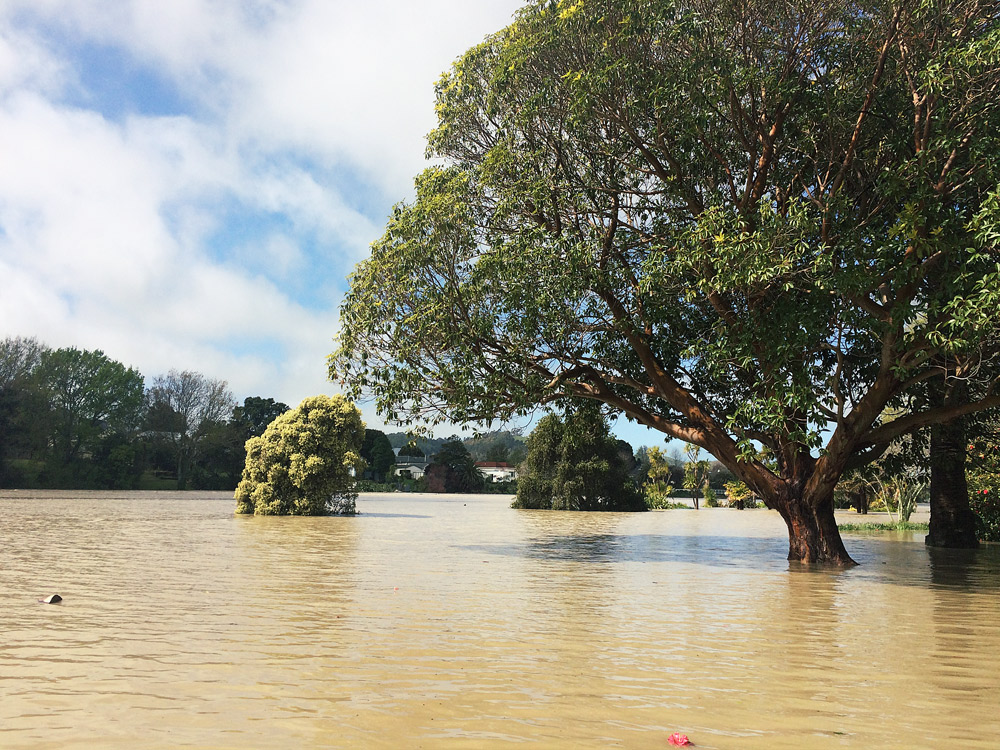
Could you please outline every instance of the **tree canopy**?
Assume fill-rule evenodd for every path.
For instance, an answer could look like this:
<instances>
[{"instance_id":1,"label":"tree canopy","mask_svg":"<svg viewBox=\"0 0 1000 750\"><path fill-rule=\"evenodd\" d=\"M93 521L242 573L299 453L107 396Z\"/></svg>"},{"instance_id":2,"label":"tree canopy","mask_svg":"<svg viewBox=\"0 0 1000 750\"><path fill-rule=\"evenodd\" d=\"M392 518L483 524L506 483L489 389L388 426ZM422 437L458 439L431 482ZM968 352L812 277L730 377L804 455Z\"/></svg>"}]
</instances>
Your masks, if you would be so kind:
<instances>
[{"instance_id":1,"label":"tree canopy","mask_svg":"<svg viewBox=\"0 0 1000 750\"><path fill-rule=\"evenodd\" d=\"M329 370L354 393L370 392L385 417L490 423L575 397L600 401L651 428L708 450L787 521L790 559L852 564L833 519L833 489L844 470L876 457L899 435L1000 403L996 380L987 380L978 399L940 407L909 398L931 377L968 378L990 371L981 364L996 354L1000 284L1000 25L995 3L984 0L883 1L805 0L777 3L760 0L540 0L529 4L511 24L465 54L437 84L438 127L429 135L429 154L440 161L417 178L415 201L394 208L384 235L356 270L342 310L342 331ZM893 419L881 416L890 403L901 409ZM758 459L760 445L775 461Z\"/></svg>"},{"instance_id":2,"label":"tree canopy","mask_svg":"<svg viewBox=\"0 0 1000 750\"><path fill-rule=\"evenodd\" d=\"M360 455L365 430L359 410L343 397L314 396L306 399L297 407L280 415L269 425L261 436L252 438L247 443L247 457L242 479L236 489L237 513L261 515L306 515L353 514L355 510L354 474L360 473L365 465Z\"/></svg>"},{"instance_id":3,"label":"tree canopy","mask_svg":"<svg viewBox=\"0 0 1000 750\"><path fill-rule=\"evenodd\" d=\"M513 508L596 511L646 511L646 503L630 477L630 467L616 441L610 434L606 420L593 404L569 405L564 418L554 414L543 417L528 437L526 458L522 465Z\"/></svg>"},{"instance_id":4,"label":"tree canopy","mask_svg":"<svg viewBox=\"0 0 1000 750\"><path fill-rule=\"evenodd\" d=\"M71 347L42 351L32 375L49 408L45 418L51 421L51 449L62 463L70 464L83 452L96 450L99 440L111 434L126 434L136 430L141 420L144 403L144 381L140 372L108 358L101 350L82 350Z\"/></svg>"},{"instance_id":5,"label":"tree canopy","mask_svg":"<svg viewBox=\"0 0 1000 750\"><path fill-rule=\"evenodd\" d=\"M479 471L471 454L462 441L456 437L444 443L427 468L426 474L428 489L433 492L466 493L481 491L484 487L485 481L483 474Z\"/></svg>"},{"instance_id":6,"label":"tree canopy","mask_svg":"<svg viewBox=\"0 0 1000 750\"><path fill-rule=\"evenodd\" d=\"M150 410L156 429L168 438L173 446L176 460L178 489L186 489L191 467L215 429L231 417L234 411L235 403L226 381L208 378L198 372L170 370L166 375L155 377L149 396L151 403Z\"/></svg>"},{"instance_id":7,"label":"tree canopy","mask_svg":"<svg viewBox=\"0 0 1000 750\"><path fill-rule=\"evenodd\" d=\"M387 481L391 475L395 460L395 455L388 437L380 430L366 429L363 444L360 452L375 480L381 482Z\"/></svg>"}]
</instances>

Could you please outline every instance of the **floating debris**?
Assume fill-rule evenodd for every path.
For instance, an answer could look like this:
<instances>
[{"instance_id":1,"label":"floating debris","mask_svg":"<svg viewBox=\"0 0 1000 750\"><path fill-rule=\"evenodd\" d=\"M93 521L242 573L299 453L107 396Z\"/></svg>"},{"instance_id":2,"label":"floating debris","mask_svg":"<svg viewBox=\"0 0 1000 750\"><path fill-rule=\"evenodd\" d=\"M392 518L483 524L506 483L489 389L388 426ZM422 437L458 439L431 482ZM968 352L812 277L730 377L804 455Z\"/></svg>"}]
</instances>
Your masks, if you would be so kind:
<instances>
[{"instance_id":1,"label":"floating debris","mask_svg":"<svg viewBox=\"0 0 1000 750\"><path fill-rule=\"evenodd\" d=\"M675 732L668 737L668 744L675 746L693 746L693 744L686 735L678 732Z\"/></svg>"},{"instance_id":2,"label":"floating debris","mask_svg":"<svg viewBox=\"0 0 1000 750\"><path fill-rule=\"evenodd\" d=\"M62 601L62 597L58 594L54 594L38 601L42 603L50 604L54 604L58 603Z\"/></svg>"}]
</instances>

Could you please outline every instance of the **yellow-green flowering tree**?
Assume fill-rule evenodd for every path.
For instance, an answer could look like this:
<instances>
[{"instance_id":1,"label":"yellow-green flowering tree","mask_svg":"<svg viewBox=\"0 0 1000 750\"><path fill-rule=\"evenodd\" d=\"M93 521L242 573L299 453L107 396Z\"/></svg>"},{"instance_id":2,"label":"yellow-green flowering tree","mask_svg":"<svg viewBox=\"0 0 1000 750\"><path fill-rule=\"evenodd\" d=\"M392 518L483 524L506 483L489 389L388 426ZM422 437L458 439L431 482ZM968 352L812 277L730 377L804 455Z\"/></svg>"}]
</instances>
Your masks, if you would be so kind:
<instances>
[{"instance_id":1,"label":"yellow-green flowering tree","mask_svg":"<svg viewBox=\"0 0 1000 750\"><path fill-rule=\"evenodd\" d=\"M365 428L357 407L341 396L315 396L306 399L296 408L281 415L268 426L263 435L246 441L247 457L241 481L236 489L237 513L263 515L301 515L354 514L356 495L352 470L359 474L364 465L360 453Z\"/></svg>"}]
</instances>

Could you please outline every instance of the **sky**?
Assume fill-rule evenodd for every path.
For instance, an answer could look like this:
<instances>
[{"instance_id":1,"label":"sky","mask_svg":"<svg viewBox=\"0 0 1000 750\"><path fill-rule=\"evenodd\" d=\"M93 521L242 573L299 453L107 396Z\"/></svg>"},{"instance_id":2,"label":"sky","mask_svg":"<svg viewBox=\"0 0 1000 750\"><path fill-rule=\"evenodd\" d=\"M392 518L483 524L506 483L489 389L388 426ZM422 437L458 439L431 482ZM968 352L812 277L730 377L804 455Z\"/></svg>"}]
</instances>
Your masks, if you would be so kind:
<instances>
[{"instance_id":1,"label":"sky","mask_svg":"<svg viewBox=\"0 0 1000 750\"><path fill-rule=\"evenodd\" d=\"M412 178L424 168L425 135L435 126L433 84L460 54L512 20L520 0L204 0L0 0L0 336L34 336L49 346L97 349L151 378L172 369L196 371L228 383L237 400L260 395L295 405L308 395L337 392L326 378L325 356L332 350L348 274L380 234L392 205L412 195ZM661 437L620 421L614 431L635 445L661 443ZM384 426L369 405L360 405L369 426Z\"/></svg>"}]
</instances>

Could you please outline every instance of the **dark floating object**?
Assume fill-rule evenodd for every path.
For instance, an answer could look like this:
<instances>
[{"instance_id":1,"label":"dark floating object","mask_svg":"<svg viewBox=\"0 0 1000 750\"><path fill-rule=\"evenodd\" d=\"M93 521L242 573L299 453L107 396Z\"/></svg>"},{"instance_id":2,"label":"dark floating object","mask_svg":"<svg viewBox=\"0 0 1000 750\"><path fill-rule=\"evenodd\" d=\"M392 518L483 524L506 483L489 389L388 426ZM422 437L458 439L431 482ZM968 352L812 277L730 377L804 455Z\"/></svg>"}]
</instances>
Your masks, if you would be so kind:
<instances>
[{"instance_id":1,"label":"dark floating object","mask_svg":"<svg viewBox=\"0 0 1000 750\"><path fill-rule=\"evenodd\" d=\"M58 603L62 601L62 597L58 594L54 594L38 601L42 602L40 603L54 604Z\"/></svg>"}]
</instances>

